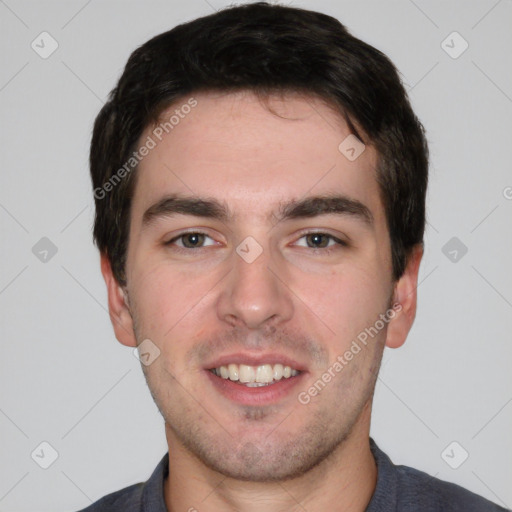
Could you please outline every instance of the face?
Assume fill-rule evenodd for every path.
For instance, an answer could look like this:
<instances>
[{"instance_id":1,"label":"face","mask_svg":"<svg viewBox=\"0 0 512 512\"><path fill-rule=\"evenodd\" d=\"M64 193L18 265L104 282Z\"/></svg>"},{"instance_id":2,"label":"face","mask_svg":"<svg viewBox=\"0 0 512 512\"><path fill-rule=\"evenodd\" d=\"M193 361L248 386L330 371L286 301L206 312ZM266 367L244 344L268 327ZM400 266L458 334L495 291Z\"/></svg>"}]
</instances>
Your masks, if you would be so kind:
<instances>
[{"instance_id":1,"label":"face","mask_svg":"<svg viewBox=\"0 0 512 512\"><path fill-rule=\"evenodd\" d=\"M140 141L150 136L156 143L139 167L132 207L127 258L127 314L120 316L124 331L117 336L126 345L148 341L160 351L158 358L143 368L151 392L165 420L170 444L181 447L208 467L230 477L260 482L295 477L318 465L349 436L369 406L390 322L382 320L394 301L389 234L375 176L378 155L370 145L352 162L338 148L350 133L343 119L319 100L291 95L267 100L272 112L253 93L193 95L197 103L167 134L148 127ZM167 120L180 105L175 105L161 116ZM373 327L372 333L363 344L361 333Z\"/></svg>"}]
</instances>

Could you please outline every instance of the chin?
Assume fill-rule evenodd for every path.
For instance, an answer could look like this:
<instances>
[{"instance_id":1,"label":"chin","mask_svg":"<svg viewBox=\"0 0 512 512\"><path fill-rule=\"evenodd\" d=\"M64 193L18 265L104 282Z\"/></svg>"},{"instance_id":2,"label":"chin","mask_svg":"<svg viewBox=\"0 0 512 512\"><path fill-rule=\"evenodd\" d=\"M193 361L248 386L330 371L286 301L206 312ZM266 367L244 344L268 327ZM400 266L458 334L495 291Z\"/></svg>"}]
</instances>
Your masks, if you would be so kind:
<instances>
[{"instance_id":1,"label":"chin","mask_svg":"<svg viewBox=\"0 0 512 512\"><path fill-rule=\"evenodd\" d=\"M310 470L321 462L321 460L317 460L305 464L305 461L297 460L292 460L288 457L285 459L281 457L276 458L272 458L262 455L254 449L243 447L246 452L242 455L238 456L236 460L226 460L212 464L210 460L203 459L202 462L211 469L221 474L225 477L241 481L267 483L272 482L280 482L293 479L299 477ZM254 451L250 456L246 453Z\"/></svg>"},{"instance_id":2,"label":"chin","mask_svg":"<svg viewBox=\"0 0 512 512\"><path fill-rule=\"evenodd\" d=\"M181 438L182 442L189 452L193 454L203 465L224 476L236 480L252 482L277 482L289 480L300 477L325 461L345 439L345 435L332 437L310 431L296 436L287 435L275 438L271 442L267 439L252 442L248 440L236 445L232 437L225 444L213 439Z\"/></svg>"}]
</instances>

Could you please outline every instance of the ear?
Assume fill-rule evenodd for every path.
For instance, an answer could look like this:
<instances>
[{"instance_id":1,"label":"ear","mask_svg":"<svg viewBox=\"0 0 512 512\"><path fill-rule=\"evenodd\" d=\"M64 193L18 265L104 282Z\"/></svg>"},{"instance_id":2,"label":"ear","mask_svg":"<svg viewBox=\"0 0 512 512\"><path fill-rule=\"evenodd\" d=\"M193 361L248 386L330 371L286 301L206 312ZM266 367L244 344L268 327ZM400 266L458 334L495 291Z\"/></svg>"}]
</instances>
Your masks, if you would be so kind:
<instances>
[{"instance_id":1,"label":"ear","mask_svg":"<svg viewBox=\"0 0 512 512\"><path fill-rule=\"evenodd\" d=\"M101 253L101 271L107 287L109 311L110 318L114 329L117 340L123 345L137 347L133 326L133 322L127 296L125 291L115 278L113 274L110 262L106 254Z\"/></svg>"},{"instance_id":2,"label":"ear","mask_svg":"<svg viewBox=\"0 0 512 512\"><path fill-rule=\"evenodd\" d=\"M390 348L397 348L403 345L415 319L417 300L417 287L419 268L423 253L423 246L418 243L412 250L407 262L406 268L403 274L395 284L393 299L393 304L400 304L401 308L389 322L387 330L386 346Z\"/></svg>"}]
</instances>

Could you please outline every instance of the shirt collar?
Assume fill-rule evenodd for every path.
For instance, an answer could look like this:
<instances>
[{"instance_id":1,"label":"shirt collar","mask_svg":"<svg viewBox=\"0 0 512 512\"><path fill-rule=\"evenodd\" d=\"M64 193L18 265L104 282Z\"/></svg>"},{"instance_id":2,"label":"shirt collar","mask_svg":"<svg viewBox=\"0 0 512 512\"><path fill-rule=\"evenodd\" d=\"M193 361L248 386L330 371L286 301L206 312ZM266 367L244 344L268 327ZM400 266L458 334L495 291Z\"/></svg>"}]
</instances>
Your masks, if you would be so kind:
<instances>
[{"instance_id":1,"label":"shirt collar","mask_svg":"<svg viewBox=\"0 0 512 512\"><path fill-rule=\"evenodd\" d=\"M397 476L394 470L394 466L389 457L379 449L374 441L370 436L370 448L376 462L377 468L377 482L375 490L365 512L394 512L396 509L397 497ZM144 486L141 498L141 512L168 512L165 504L164 493L164 484L169 472L169 455L167 452L161 460L150 477L146 482Z\"/></svg>"},{"instance_id":2,"label":"shirt collar","mask_svg":"<svg viewBox=\"0 0 512 512\"><path fill-rule=\"evenodd\" d=\"M384 452L379 449L374 440L370 436L370 448L376 462L377 468L377 481L375 490L365 512L395 512L397 504L397 476L394 465L388 456Z\"/></svg>"},{"instance_id":3,"label":"shirt collar","mask_svg":"<svg viewBox=\"0 0 512 512\"><path fill-rule=\"evenodd\" d=\"M141 503L140 512L168 512L166 506L164 496L164 484L169 472L169 455L167 452L161 460L153 472L150 478L145 482L141 498Z\"/></svg>"}]
</instances>

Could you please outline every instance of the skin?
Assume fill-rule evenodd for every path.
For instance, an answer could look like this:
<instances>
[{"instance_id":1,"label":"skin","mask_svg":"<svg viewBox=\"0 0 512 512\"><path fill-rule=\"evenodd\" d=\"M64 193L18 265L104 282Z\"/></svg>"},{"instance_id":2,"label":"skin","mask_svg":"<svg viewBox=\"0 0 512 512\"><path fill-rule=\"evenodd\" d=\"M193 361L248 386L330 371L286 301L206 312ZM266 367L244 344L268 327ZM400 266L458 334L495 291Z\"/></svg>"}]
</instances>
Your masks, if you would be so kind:
<instances>
[{"instance_id":1,"label":"skin","mask_svg":"<svg viewBox=\"0 0 512 512\"><path fill-rule=\"evenodd\" d=\"M107 256L101 255L101 266L108 290L110 315L118 341L132 347L148 338L160 349L160 355L150 366L143 366L148 385L165 420L171 472L165 483L165 498L168 510L230 511L365 510L375 488L377 471L368 443L373 392L384 347L401 347L415 319L417 278L423 249L414 248L404 274L397 282L392 282L390 238L375 176L377 153L371 145L352 163L337 148L350 132L344 120L321 100L292 94L270 97L265 105L251 92L234 93L196 93L197 105L140 163L132 206L127 259L127 286L122 289L113 276ZM285 355L305 365L300 386L273 404L243 405L224 397L206 376L205 365L219 355L239 353L264 354L270 351ZM371 228L352 215L327 215L278 222L273 214L280 202L334 191L341 192L366 204L374 218ZM143 228L142 213L167 193L212 197L225 201L235 215L228 221L184 215L162 217ZM297 401L297 393L308 389L350 346L359 333L370 326L396 302L402 308L307 406ZM262 247L262 254L249 265L234 249L249 235ZM330 240L331 254L316 248L304 230L325 233L349 242L345 248ZM188 228L206 233L202 249L186 249L183 239L164 245ZM145 140L154 127L148 127L140 140Z\"/></svg>"}]
</instances>

